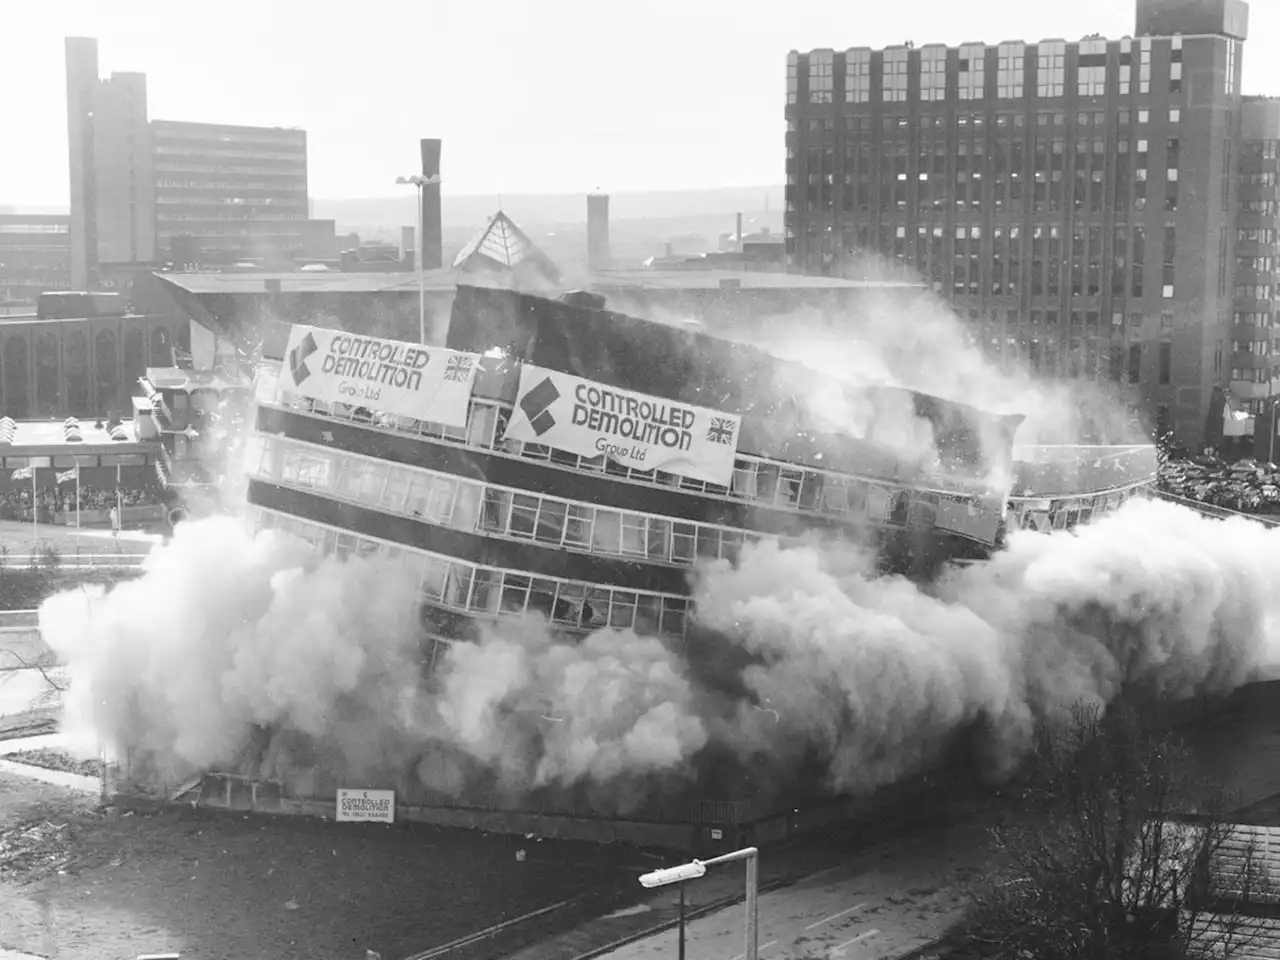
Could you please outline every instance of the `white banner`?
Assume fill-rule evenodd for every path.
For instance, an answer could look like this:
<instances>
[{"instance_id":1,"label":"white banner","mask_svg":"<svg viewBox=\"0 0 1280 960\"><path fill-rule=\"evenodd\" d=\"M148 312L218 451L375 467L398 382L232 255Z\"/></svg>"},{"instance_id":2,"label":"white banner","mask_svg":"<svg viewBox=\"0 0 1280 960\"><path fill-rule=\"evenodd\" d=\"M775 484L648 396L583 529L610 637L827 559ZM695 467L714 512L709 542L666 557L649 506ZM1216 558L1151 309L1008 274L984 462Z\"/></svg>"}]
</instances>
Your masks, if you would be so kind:
<instances>
[{"instance_id":1,"label":"white banner","mask_svg":"<svg viewBox=\"0 0 1280 960\"><path fill-rule=\"evenodd\" d=\"M338 789L336 801L336 821L341 822L394 822L395 806L395 792L386 790L370 790Z\"/></svg>"},{"instance_id":2,"label":"white banner","mask_svg":"<svg viewBox=\"0 0 1280 960\"><path fill-rule=\"evenodd\" d=\"M464 428L474 380L479 356L420 344L372 338L340 331L293 324L278 383L279 389L317 400L361 406L376 411Z\"/></svg>"},{"instance_id":3,"label":"white banner","mask_svg":"<svg viewBox=\"0 0 1280 960\"><path fill-rule=\"evenodd\" d=\"M742 417L616 388L529 364L522 365L515 407L503 437L550 446L588 458L604 454L627 467L643 470L655 469L725 486L731 482Z\"/></svg>"}]
</instances>

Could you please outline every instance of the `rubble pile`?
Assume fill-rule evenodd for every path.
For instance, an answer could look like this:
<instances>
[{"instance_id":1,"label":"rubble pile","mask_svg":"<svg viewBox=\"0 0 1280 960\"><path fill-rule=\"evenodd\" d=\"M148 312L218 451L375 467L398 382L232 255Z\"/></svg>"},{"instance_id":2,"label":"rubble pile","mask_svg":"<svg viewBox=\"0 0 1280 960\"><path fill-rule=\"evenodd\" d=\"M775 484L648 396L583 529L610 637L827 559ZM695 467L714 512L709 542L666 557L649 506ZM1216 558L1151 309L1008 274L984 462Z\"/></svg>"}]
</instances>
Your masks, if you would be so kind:
<instances>
[{"instance_id":1,"label":"rubble pile","mask_svg":"<svg viewBox=\"0 0 1280 960\"><path fill-rule=\"evenodd\" d=\"M0 832L0 875L28 879L53 871L66 863L69 853L70 825L45 821L20 825Z\"/></svg>"},{"instance_id":2,"label":"rubble pile","mask_svg":"<svg viewBox=\"0 0 1280 960\"><path fill-rule=\"evenodd\" d=\"M1280 467L1273 463L1260 463L1253 460L1242 460L1232 463L1202 456L1189 459L1169 459L1162 463L1158 475L1158 486L1161 491L1179 497L1240 512L1280 515Z\"/></svg>"}]
</instances>

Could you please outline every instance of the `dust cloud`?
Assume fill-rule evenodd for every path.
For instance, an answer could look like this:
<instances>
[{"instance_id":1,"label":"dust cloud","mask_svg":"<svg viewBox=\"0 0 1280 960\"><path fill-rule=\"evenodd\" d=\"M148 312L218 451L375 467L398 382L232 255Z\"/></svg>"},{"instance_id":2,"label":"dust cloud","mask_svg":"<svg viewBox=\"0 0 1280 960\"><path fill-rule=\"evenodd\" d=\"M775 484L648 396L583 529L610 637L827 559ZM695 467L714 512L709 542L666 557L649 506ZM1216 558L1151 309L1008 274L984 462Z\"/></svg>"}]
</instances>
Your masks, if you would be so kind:
<instances>
[{"instance_id":1,"label":"dust cloud","mask_svg":"<svg viewBox=\"0 0 1280 960\"><path fill-rule=\"evenodd\" d=\"M1280 660L1280 595L1268 583L1280 563L1280 533L1242 520L1218 522L1169 504L1132 501L1115 514L1070 532L1016 531L992 558L924 585L877 573L874 555L851 528L844 537L748 545L734 563L716 561L692 573L696 628L683 644L605 628L584 639L562 637L537 617L503 622L440 649L425 633L417 611L417 573L385 560L318 558L311 546L275 532L253 533L229 516L189 521L147 560L143 576L107 591L90 589L54 596L39 611L43 636L70 666L68 725L80 726L170 778L209 768L231 768L308 787L365 785L456 796L478 789L507 797L580 791L611 810L633 809L651 795L700 780L710 755L727 751L760 777L784 777L816 761L831 792L861 792L913 772L936 757L958 731L978 724L987 761L998 771L1017 763L1038 719L1082 698L1106 704L1133 686L1168 699L1230 689L1255 677L1275 675ZM800 317L770 349L844 376L926 390L997 412L1022 411L1036 443L1087 440L1079 391L992 368L945 312L895 316L888 300L847 349L807 337ZM1107 441L1132 440L1123 417L1099 400Z\"/></svg>"},{"instance_id":2,"label":"dust cloud","mask_svg":"<svg viewBox=\"0 0 1280 960\"><path fill-rule=\"evenodd\" d=\"M186 522L146 559L143 576L105 591L100 587L63 593L47 600L39 611L42 636L70 667L67 726L82 739L95 738L146 759L166 778L229 764L272 779L286 779L300 765L318 765L356 779L411 769L426 757L458 756L492 775L500 792L569 787L679 771L707 741L706 729L692 709L693 692L674 655L656 638L606 630L574 645L554 636L543 620L499 624L475 642L453 644L430 680L423 676L416 572L380 559L318 559L304 542L272 532L251 535L236 519L221 517Z\"/></svg>"},{"instance_id":3,"label":"dust cloud","mask_svg":"<svg viewBox=\"0 0 1280 960\"><path fill-rule=\"evenodd\" d=\"M385 560L317 558L302 542L269 531L253 535L229 517L187 522L148 561L144 576L110 590L73 591L49 599L39 612L44 637L69 665L68 724L146 758L170 777L218 766L280 779L319 767L337 776L457 795L480 781L504 796L585 787L616 809L652 782L688 782L708 745L728 748L748 764L763 757L773 771L795 767L798 756L819 758L831 792L862 791L920 769L958 728L983 720L989 757L1006 769L1031 742L1035 721L1083 699L1104 705L1134 686L1167 699L1229 689L1275 672L1280 660L1280 603L1269 574L1280 566L1280 533L1244 520L1215 521L1165 502L1132 501L1117 513L1071 532L1017 532L989 562L953 571L929 588L875 573L874 556L848 541L748 545L736 564L716 560L695 575L696 616L710 643L730 643L741 656L712 657L718 676L695 673L677 651L659 639L606 629L576 643L557 636L538 618L509 621L444 650L431 677L425 675L414 578Z\"/></svg>"}]
</instances>

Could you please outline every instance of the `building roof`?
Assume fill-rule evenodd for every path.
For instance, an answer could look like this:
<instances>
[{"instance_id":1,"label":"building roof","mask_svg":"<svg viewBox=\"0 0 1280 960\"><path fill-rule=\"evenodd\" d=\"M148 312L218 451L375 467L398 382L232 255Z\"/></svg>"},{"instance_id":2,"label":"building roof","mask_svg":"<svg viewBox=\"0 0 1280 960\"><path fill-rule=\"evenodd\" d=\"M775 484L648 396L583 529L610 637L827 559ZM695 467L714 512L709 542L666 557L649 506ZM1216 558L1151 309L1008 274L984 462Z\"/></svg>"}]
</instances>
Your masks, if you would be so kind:
<instances>
[{"instance_id":1,"label":"building roof","mask_svg":"<svg viewBox=\"0 0 1280 960\"><path fill-rule=\"evenodd\" d=\"M40 318L36 312L27 312L20 314L8 314L0 315L0 324L18 323L25 324L51 325L85 323L98 323L102 322L145 318L154 315L133 313L86 317L54 318Z\"/></svg>"},{"instance_id":2,"label":"building roof","mask_svg":"<svg viewBox=\"0 0 1280 960\"><path fill-rule=\"evenodd\" d=\"M354 272L296 273L164 273L157 276L180 290L199 295L222 294L264 294L275 292L295 294L382 293L416 294L418 287L417 273L360 273ZM703 269L657 270L602 270L591 277L588 288L601 290L634 289L705 289L721 287L724 281L737 281L736 286L746 289L796 290L921 289L925 284L902 281L856 280L770 272ZM451 294L457 287L460 271L450 268L425 272L424 288L428 293ZM267 290L269 280L279 284L279 291Z\"/></svg>"},{"instance_id":3,"label":"building roof","mask_svg":"<svg viewBox=\"0 0 1280 960\"><path fill-rule=\"evenodd\" d=\"M553 283L561 282L562 276L558 268L503 211L499 210L490 219L488 223L459 253L452 266L464 271L499 272L512 272L522 268L531 268Z\"/></svg>"},{"instance_id":4,"label":"building roof","mask_svg":"<svg viewBox=\"0 0 1280 960\"><path fill-rule=\"evenodd\" d=\"M64 453L93 449L96 453L99 447L119 448L140 443L132 420L124 420L120 424L126 439L117 441L113 440L105 427L105 421L96 421L104 425L96 427L93 419L80 419L81 442L67 442L64 433L64 420L52 419L48 420L14 420L15 429L11 443L0 443L0 455L12 453L15 449L32 447L55 448Z\"/></svg>"},{"instance_id":5,"label":"building roof","mask_svg":"<svg viewBox=\"0 0 1280 960\"><path fill-rule=\"evenodd\" d=\"M825 289L838 290L895 288L906 289L919 289L925 287L924 283L903 281L857 280L762 271L741 271L706 269L651 270L601 270L593 275L591 285L593 289L643 288L658 289L697 289L716 288L727 285L747 289Z\"/></svg>"},{"instance_id":6,"label":"building roof","mask_svg":"<svg viewBox=\"0 0 1280 960\"><path fill-rule=\"evenodd\" d=\"M215 371L196 371L175 367L149 368L145 372L145 376L152 386L158 389L169 389L189 392L194 390L209 389L223 391L242 389L248 389L248 385Z\"/></svg>"},{"instance_id":7,"label":"building roof","mask_svg":"<svg viewBox=\"0 0 1280 960\"><path fill-rule=\"evenodd\" d=\"M157 275L164 281L184 291L195 294L262 294L274 292L287 293L417 293L419 276L416 271L399 273L375 272L208 273L165 273ZM451 268L425 271L424 288L429 292L451 292L456 287L458 271ZM268 290L277 284L280 290Z\"/></svg>"}]
</instances>

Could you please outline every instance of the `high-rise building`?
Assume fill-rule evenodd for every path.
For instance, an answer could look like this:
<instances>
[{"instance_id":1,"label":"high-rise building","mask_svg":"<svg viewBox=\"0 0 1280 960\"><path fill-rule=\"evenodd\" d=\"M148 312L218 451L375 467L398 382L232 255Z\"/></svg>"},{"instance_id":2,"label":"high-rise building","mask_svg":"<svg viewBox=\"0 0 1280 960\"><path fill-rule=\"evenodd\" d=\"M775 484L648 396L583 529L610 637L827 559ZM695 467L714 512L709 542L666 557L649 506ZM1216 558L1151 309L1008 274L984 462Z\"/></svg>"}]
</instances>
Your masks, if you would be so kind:
<instances>
[{"instance_id":1,"label":"high-rise building","mask_svg":"<svg viewBox=\"0 0 1280 960\"><path fill-rule=\"evenodd\" d=\"M163 258L175 263L195 262L214 263L237 259L300 255L304 244L303 225L308 218L307 154L306 133L301 129L245 127L157 120L151 124L155 178L155 219L157 244Z\"/></svg>"},{"instance_id":2,"label":"high-rise building","mask_svg":"<svg viewBox=\"0 0 1280 960\"><path fill-rule=\"evenodd\" d=\"M148 120L146 80L142 73L118 73L99 79L97 42L89 37L66 39L73 285L84 290L97 287L118 271L164 264L222 264L250 258L284 265L307 253L316 232L308 223L306 136L303 130Z\"/></svg>"},{"instance_id":3,"label":"high-rise building","mask_svg":"<svg viewBox=\"0 0 1280 960\"><path fill-rule=\"evenodd\" d=\"M981 43L791 52L787 64L786 244L790 268L822 273L842 272L863 250L875 251L921 273L968 320L994 357L1045 373L1114 381L1145 401L1159 426L1196 445L1221 437L1220 398L1233 396L1255 413L1276 385L1254 359L1236 364L1242 343L1255 343L1272 316L1275 219L1274 108L1241 97L1241 50L1247 35L1247 5L1239 0L1137 0L1134 38ZM1243 288L1247 259L1253 286Z\"/></svg>"}]
</instances>

